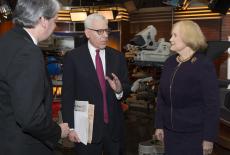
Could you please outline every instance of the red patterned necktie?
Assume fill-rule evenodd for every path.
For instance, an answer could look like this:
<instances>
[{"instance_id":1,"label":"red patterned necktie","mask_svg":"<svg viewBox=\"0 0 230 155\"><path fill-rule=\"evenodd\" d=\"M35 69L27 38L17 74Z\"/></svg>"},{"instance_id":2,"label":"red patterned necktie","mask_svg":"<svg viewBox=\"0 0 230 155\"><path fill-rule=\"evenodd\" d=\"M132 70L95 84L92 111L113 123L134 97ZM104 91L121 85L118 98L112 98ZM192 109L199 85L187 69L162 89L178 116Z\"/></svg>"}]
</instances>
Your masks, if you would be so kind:
<instances>
[{"instance_id":1,"label":"red patterned necktie","mask_svg":"<svg viewBox=\"0 0 230 155\"><path fill-rule=\"evenodd\" d=\"M104 75L103 67L99 52L101 51L98 48L96 51L95 64L96 62L96 70L99 81L103 95L103 104L104 118L104 122L106 123L110 122L109 121L107 106L106 91L106 83Z\"/></svg>"}]
</instances>

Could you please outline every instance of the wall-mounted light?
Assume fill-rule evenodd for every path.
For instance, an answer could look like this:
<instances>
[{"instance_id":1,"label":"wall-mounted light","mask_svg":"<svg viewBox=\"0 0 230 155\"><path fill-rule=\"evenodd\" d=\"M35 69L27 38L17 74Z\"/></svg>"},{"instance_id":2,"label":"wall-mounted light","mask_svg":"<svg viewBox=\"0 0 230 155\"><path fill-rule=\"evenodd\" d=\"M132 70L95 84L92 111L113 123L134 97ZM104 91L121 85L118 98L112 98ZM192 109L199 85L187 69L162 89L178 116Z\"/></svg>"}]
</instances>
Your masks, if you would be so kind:
<instances>
[{"instance_id":1,"label":"wall-mounted light","mask_svg":"<svg viewBox=\"0 0 230 155\"><path fill-rule=\"evenodd\" d=\"M87 12L70 12L71 21L84 21L85 20L87 16Z\"/></svg>"},{"instance_id":2,"label":"wall-mounted light","mask_svg":"<svg viewBox=\"0 0 230 155\"><path fill-rule=\"evenodd\" d=\"M85 20L87 16L88 15L92 13L98 13L104 16L105 16L106 19L111 20L127 20L129 19L129 15L127 11L128 10L123 7L116 6L110 7L101 7L92 6L88 7L63 7L58 13L58 21L79 21L81 22Z\"/></svg>"}]
</instances>

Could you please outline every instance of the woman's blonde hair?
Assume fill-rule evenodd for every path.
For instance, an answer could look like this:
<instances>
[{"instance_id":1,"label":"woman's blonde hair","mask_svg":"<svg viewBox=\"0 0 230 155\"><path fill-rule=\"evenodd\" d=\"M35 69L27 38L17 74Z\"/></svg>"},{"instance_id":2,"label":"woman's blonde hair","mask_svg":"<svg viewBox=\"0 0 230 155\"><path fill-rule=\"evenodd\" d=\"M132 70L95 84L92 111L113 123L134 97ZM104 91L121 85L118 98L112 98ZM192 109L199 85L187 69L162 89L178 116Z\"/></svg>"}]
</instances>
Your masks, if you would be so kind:
<instances>
[{"instance_id":1,"label":"woman's blonde hair","mask_svg":"<svg viewBox=\"0 0 230 155\"><path fill-rule=\"evenodd\" d=\"M193 21L187 20L183 20L178 22L173 25L173 30L176 26L177 27L179 28L181 37L185 44L189 47L195 51L197 51L199 49L206 49L207 47L206 39L198 24Z\"/></svg>"}]
</instances>

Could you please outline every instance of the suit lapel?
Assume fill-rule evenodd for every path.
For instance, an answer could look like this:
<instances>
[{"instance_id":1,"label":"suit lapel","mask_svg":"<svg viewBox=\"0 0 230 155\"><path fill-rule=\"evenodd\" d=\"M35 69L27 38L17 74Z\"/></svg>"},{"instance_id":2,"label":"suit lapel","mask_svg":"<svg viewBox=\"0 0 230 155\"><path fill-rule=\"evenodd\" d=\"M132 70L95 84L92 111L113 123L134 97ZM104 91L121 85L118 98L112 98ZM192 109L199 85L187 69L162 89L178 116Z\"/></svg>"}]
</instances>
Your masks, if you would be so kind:
<instances>
[{"instance_id":1,"label":"suit lapel","mask_svg":"<svg viewBox=\"0 0 230 155\"><path fill-rule=\"evenodd\" d=\"M82 60L87 60L84 62L86 62L85 64L84 71L88 73L88 77L89 76L91 81L95 84L98 89L101 90L100 84L97 76L96 70L93 63L88 47L87 50L84 54L85 59ZM107 47L105 50L105 58L106 70L106 74L107 76L111 76L112 70L112 57L110 53L109 55L110 51ZM106 88L108 89L110 87L108 82L106 80Z\"/></svg>"},{"instance_id":2,"label":"suit lapel","mask_svg":"<svg viewBox=\"0 0 230 155\"><path fill-rule=\"evenodd\" d=\"M101 90L99 81L97 75L96 70L93 63L90 53L88 47L86 52L84 52L84 57L86 57L82 60L86 60L85 67L82 66L84 70L84 72L87 72L88 73L88 77L90 77L90 79L92 82L93 83L97 86L96 87Z\"/></svg>"},{"instance_id":3,"label":"suit lapel","mask_svg":"<svg viewBox=\"0 0 230 155\"><path fill-rule=\"evenodd\" d=\"M105 50L105 56L106 70L106 76L107 76L111 77L112 69L112 65L111 67L112 63L112 57L110 53L109 55L110 51L107 47ZM106 88L108 89L110 87L108 82L106 80Z\"/></svg>"}]
</instances>

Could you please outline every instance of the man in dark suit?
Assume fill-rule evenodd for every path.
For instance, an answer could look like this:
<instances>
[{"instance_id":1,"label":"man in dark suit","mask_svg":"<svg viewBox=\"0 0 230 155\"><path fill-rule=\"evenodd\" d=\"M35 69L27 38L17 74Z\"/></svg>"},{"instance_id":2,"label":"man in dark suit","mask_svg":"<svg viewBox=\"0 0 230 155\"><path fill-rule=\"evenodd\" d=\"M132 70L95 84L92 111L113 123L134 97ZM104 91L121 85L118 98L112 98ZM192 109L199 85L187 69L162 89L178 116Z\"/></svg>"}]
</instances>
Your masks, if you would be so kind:
<instances>
[{"instance_id":1,"label":"man in dark suit","mask_svg":"<svg viewBox=\"0 0 230 155\"><path fill-rule=\"evenodd\" d=\"M123 115L120 100L128 95L130 89L128 77L127 65L123 53L116 51L116 50L106 46L110 30L108 28L108 21L105 17L96 13L88 16L85 22L85 34L88 39L87 43L67 53L67 55L64 60L63 81L63 91L62 106L63 120L69 123L70 127L74 128L74 104L75 100L88 101L90 103L95 105L94 115L93 136L92 143L85 145L79 141L78 134L74 131L70 131L69 138L72 142L76 142L76 150L78 155L99 155L103 154L118 155L121 148L121 140L123 140ZM102 70L102 77L99 70ZM97 61L100 57L100 62Z\"/></svg>"},{"instance_id":2,"label":"man in dark suit","mask_svg":"<svg viewBox=\"0 0 230 155\"><path fill-rule=\"evenodd\" d=\"M46 72L44 58L42 52L37 45L38 42L47 39L53 31L55 27L55 21L57 17L57 13L61 7L57 0L18 0L15 10L13 20L15 27L0 38L0 119L0 137L1 141L0 148L0 155L49 155L53 154L53 148L61 137L66 137L70 131L67 123L58 124L52 121L51 114L51 110L52 96L48 78Z\"/></svg>"}]
</instances>

